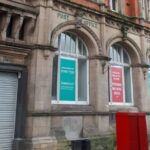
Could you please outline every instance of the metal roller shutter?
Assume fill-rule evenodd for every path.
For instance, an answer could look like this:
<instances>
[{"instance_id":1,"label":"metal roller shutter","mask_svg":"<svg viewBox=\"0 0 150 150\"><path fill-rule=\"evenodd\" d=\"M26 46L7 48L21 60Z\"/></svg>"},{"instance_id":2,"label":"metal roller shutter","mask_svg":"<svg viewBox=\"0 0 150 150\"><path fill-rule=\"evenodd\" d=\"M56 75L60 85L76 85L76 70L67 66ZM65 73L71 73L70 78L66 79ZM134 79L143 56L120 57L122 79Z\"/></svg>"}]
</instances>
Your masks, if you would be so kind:
<instances>
[{"instance_id":1,"label":"metal roller shutter","mask_svg":"<svg viewBox=\"0 0 150 150\"><path fill-rule=\"evenodd\" d=\"M6 73L0 72L0 150L12 150L12 142L14 138L15 127L16 111L17 97L18 85L18 81L17 74L10 73Z\"/></svg>"}]
</instances>

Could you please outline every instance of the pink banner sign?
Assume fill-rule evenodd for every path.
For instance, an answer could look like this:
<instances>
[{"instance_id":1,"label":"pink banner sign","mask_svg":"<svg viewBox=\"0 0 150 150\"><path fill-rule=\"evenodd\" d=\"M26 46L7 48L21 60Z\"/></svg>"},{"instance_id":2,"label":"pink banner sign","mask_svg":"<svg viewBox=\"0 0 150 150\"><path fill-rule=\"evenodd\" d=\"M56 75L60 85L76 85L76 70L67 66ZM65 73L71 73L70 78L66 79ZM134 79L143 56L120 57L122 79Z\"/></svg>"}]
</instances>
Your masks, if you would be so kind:
<instances>
[{"instance_id":1,"label":"pink banner sign","mask_svg":"<svg viewBox=\"0 0 150 150\"><path fill-rule=\"evenodd\" d=\"M123 74L123 70L122 67L120 67L112 66L111 69L111 83L112 87L111 88L111 92L112 102L118 103L122 103L123 101L123 76L122 78Z\"/></svg>"}]
</instances>

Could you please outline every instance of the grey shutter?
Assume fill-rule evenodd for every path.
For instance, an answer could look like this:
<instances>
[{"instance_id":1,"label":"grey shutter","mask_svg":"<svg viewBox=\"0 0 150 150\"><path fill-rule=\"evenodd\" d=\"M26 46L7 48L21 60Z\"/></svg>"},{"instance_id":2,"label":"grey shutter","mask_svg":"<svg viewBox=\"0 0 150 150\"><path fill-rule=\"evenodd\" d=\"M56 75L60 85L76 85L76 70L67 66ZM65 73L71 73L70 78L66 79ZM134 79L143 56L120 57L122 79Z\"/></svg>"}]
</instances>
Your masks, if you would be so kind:
<instances>
[{"instance_id":1,"label":"grey shutter","mask_svg":"<svg viewBox=\"0 0 150 150\"><path fill-rule=\"evenodd\" d=\"M4 73L0 72L0 150L12 150L12 142L14 138L15 127L16 111L17 97L18 85L18 81L17 74L9 73Z\"/></svg>"}]
</instances>

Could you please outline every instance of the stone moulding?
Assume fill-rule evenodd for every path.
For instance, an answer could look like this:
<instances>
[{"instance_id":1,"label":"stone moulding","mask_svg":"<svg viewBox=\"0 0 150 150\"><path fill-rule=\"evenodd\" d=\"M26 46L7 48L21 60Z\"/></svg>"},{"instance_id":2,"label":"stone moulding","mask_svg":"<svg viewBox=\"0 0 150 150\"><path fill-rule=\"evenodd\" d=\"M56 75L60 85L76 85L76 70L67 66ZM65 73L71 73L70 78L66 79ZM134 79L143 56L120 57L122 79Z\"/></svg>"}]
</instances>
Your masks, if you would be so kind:
<instances>
[{"instance_id":1,"label":"stone moulding","mask_svg":"<svg viewBox=\"0 0 150 150\"><path fill-rule=\"evenodd\" d=\"M18 43L4 41L0 41L0 49L3 48L5 48L9 50L10 49L16 48L15 49L15 51L20 51L21 53L21 50L26 52L30 52L32 50L46 50L55 51L58 49L53 47L54 46L47 45L33 44Z\"/></svg>"},{"instance_id":2,"label":"stone moulding","mask_svg":"<svg viewBox=\"0 0 150 150\"><path fill-rule=\"evenodd\" d=\"M1 5L0 10L1 8L6 6L8 8L14 8L16 10L24 11L30 13L34 15L38 15L39 13L39 11L33 7L29 5L22 4L18 2L11 1L5 0L1 0L0 3L0 7Z\"/></svg>"},{"instance_id":3,"label":"stone moulding","mask_svg":"<svg viewBox=\"0 0 150 150\"><path fill-rule=\"evenodd\" d=\"M63 111L58 112L55 111L51 112L30 112L26 115L34 117L50 116L107 116L111 114L113 114L116 112L99 112L94 111L90 112L90 111L85 112L87 111L83 112L75 112L77 111L73 112Z\"/></svg>"},{"instance_id":4,"label":"stone moulding","mask_svg":"<svg viewBox=\"0 0 150 150\"><path fill-rule=\"evenodd\" d=\"M141 50L137 44L134 40L127 36L125 41L122 40L122 34L120 35L118 35L114 37L112 37L107 41L106 45L107 53L110 51L108 51L110 46L118 42L124 42L124 44L125 44L131 47L131 48L136 55L139 55L137 56L141 59L138 61L143 63L144 61L144 57Z\"/></svg>"},{"instance_id":5,"label":"stone moulding","mask_svg":"<svg viewBox=\"0 0 150 150\"><path fill-rule=\"evenodd\" d=\"M75 31L77 29L75 28L77 23L75 19L74 21L70 21L63 23L59 24L56 28L55 27L53 31L52 31L50 44L53 45L54 45L55 35L56 37L57 32L61 29L70 25L74 25L75 27L74 26ZM100 43L101 43L99 38L97 36L92 30L93 29L91 29L87 26L82 23L80 24L81 28L83 28L91 34L95 41L98 47L99 51L100 54L104 53L102 51L102 47ZM79 31L81 30L79 29L78 29Z\"/></svg>"}]
</instances>

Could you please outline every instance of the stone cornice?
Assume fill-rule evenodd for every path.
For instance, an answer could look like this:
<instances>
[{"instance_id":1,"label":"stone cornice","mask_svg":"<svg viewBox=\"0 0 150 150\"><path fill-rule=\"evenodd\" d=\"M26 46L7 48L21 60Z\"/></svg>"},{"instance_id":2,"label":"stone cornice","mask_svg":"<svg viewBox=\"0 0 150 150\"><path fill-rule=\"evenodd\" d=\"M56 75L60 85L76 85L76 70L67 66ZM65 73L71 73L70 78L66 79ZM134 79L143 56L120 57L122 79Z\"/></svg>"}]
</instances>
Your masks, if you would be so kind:
<instances>
[{"instance_id":1,"label":"stone cornice","mask_svg":"<svg viewBox=\"0 0 150 150\"><path fill-rule=\"evenodd\" d=\"M12 49L10 50L14 49L13 50L21 52L22 50L22 52L26 52L28 53L32 50L45 50L54 51L54 53L57 49L49 45L32 44L27 44L19 42L21 43L18 43L14 42L0 41L0 49L5 49L9 50Z\"/></svg>"},{"instance_id":2,"label":"stone cornice","mask_svg":"<svg viewBox=\"0 0 150 150\"><path fill-rule=\"evenodd\" d=\"M32 45L29 45L22 43L9 42L5 41L0 41L0 49L5 50L15 50L16 51L29 53L31 50Z\"/></svg>"},{"instance_id":3,"label":"stone cornice","mask_svg":"<svg viewBox=\"0 0 150 150\"><path fill-rule=\"evenodd\" d=\"M38 49L42 50L46 50L55 51L53 52L57 51L57 48L53 48L55 47L48 45L44 45L36 44L32 46L32 49L37 50Z\"/></svg>"},{"instance_id":4,"label":"stone cornice","mask_svg":"<svg viewBox=\"0 0 150 150\"><path fill-rule=\"evenodd\" d=\"M103 112L89 111L79 111L81 112L77 111L58 111L44 112L40 111L42 112L34 111L35 112L30 112L26 115L35 117L48 116L92 116L99 115L97 116L101 115L103 116L107 116L111 113L109 112Z\"/></svg>"},{"instance_id":5,"label":"stone cornice","mask_svg":"<svg viewBox=\"0 0 150 150\"><path fill-rule=\"evenodd\" d=\"M82 6L78 4L75 4L74 2L63 0L56 0L53 2L60 4L67 5L73 8L83 10L81 11L85 11L97 16L105 16L106 18L106 20L108 20L116 22L117 24L121 24L119 26L125 25L131 27L132 27L138 30L144 30L148 32L149 32L149 28L144 26L139 23L136 23L134 20L134 18L136 18L140 23L140 19L142 18L133 17L130 17L117 13L110 10L104 5L103 7L105 7L105 10L101 9L103 10L100 9L100 11L95 10L85 7Z\"/></svg>"},{"instance_id":6,"label":"stone cornice","mask_svg":"<svg viewBox=\"0 0 150 150\"><path fill-rule=\"evenodd\" d=\"M60 112L56 111L44 112L35 111L33 112L29 112L27 115L27 116L32 117L38 117L53 116L106 116L115 115L116 113L115 111L111 111L105 112L106 111L99 112L101 111L79 111L81 112L77 111L71 111L73 112L69 111L58 111ZM150 115L150 112L143 112L147 115Z\"/></svg>"},{"instance_id":7,"label":"stone cornice","mask_svg":"<svg viewBox=\"0 0 150 150\"><path fill-rule=\"evenodd\" d=\"M70 6L74 8L82 10L88 12L92 13L96 15L104 15L99 11L97 11L93 9L91 9L87 7L82 6L73 2L65 0L54 0L54 2L56 2L60 4L60 3L66 5Z\"/></svg>"},{"instance_id":8,"label":"stone cornice","mask_svg":"<svg viewBox=\"0 0 150 150\"><path fill-rule=\"evenodd\" d=\"M12 8L10 9L14 8L13 9L22 11L30 13L34 15L38 15L39 13L39 11L32 6L28 5L13 1L7 0L0 0L0 9L3 7Z\"/></svg>"}]
</instances>

